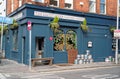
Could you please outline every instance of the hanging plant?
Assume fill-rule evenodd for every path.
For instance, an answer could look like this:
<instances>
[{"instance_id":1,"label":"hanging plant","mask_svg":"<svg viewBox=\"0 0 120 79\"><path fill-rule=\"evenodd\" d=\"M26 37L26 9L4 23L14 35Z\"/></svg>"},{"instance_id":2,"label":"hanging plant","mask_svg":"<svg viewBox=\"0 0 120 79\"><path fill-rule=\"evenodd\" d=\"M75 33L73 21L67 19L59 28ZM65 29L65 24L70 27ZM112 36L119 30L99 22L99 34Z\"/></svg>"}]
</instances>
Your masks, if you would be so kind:
<instances>
[{"instance_id":1,"label":"hanging plant","mask_svg":"<svg viewBox=\"0 0 120 79\"><path fill-rule=\"evenodd\" d=\"M59 22L58 24L59 20L59 19L56 15L53 20L50 24L50 28L55 32L57 32L59 27Z\"/></svg>"},{"instance_id":2,"label":"hanging plant","mask_svg":"<svg viewBox=\"0 0 120 79\"><path fill-rule=\"evenodd\" d=\"M8 29L8 27L7 26L3 26L3 34L5 34L5 33ZM0 28L0 34L1 36L2 27L1 25Z\"/></svg>"},{"instance_id":3,"label":"hanging plant","mask_svg":"<svg viewBox=\"0 0 120 79\"><path fill-rule=\"evenodd\" d=\"M13 24L10 25L10 29L17 29L18 28L18 24L16 20L15 21L14 19Z\"/></svg>"},{"instance_id":4,"label":"hanging plant","mask_svg":"<svg viewBox=\"0 0 120 79\"><path fill-rule=\"evenodd\" d=\"M115 26L110 26L110 32L113 33L116 28Z\"/></svg>"},{"instance_id":5,"label":"hanging plant","mask_svg":"<svg viewBox=\"0 0 120 79\"><path fill-rule=\"evenodd\" d=\"M88 28L86 18L81 25L81 29L85 32L89 31L88 30Z\"/></svg>"}]
</instances>

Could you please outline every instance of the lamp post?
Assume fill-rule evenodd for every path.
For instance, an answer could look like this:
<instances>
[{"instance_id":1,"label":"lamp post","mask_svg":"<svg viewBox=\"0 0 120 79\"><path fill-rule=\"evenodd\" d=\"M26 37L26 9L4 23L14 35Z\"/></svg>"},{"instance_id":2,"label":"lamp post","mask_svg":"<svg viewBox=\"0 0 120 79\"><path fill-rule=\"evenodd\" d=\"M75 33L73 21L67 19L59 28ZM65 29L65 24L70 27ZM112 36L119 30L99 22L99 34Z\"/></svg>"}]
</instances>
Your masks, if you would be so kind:
<instances>
[{"instance_id":1,"label":"lamp post","mask_svg":"<svg viewBox=\"0 0 120 79\"><path fill-rule=\"evenodd\" d=\"M116 25L117 23L116 30L120 29L119 28L119 0L117 0L117 21ZM118 64L118 39L116 39L116 45L115 58L115 63Z\"/></svg>"}]
</instances>

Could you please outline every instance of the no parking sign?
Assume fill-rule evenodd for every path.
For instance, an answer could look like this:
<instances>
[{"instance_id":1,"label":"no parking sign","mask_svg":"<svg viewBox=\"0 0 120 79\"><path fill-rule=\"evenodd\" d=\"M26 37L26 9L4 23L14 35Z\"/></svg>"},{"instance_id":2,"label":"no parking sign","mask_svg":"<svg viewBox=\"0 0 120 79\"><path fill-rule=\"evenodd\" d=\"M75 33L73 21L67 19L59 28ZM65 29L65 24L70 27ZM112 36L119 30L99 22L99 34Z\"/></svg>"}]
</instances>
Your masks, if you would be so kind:
<instances>
[{"instance_id":1,"label":"no parking sign","mask_svg":"<svg viewBox=\"0 0 120 79\"><path fill-rule=\"evenodd\" d=\"M120 39L120 30L114 30L114 38L116 39Z\"/></svg>"}]
</instances>

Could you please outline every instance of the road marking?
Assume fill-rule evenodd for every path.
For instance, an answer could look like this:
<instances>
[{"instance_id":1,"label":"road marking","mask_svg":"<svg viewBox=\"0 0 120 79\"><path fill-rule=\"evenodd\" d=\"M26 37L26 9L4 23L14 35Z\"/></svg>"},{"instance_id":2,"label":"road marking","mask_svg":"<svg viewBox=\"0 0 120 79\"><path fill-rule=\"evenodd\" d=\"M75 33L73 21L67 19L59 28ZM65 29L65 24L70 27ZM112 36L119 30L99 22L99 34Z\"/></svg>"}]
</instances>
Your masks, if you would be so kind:
<instances>
[{"instance_id":1,"label":"road marking","mask_svg":"<svg viewBox=\"0 0 120 79\"><path fill-rule=\"evenodd\" d=\"M0 73L0 79L7 79L4 75Z\"/></svg>"},{"instance_id":2,"label":"road marking","mask_svg":"<svg viewBox=\"0 0 120 79\"><path fill-rule=\"evenodd\" d=\"M105 74L103 75L83 75L82 77L86 78L95 79L120 79L120 76L119 75L109 74Z\"/></svg>"},{"instance_id":3,"label":"road marking","mask_svg":"<svg viewBox=\"0 0 120 79\"><path fill-rule=\"evenodd\" d=\"M25 76L27 75L24 76L24 75L20 78L31 79L65 79L65 78L57 76L58 75L48 74L28 74L30 75Z\"/></svg>"}]
</instances>

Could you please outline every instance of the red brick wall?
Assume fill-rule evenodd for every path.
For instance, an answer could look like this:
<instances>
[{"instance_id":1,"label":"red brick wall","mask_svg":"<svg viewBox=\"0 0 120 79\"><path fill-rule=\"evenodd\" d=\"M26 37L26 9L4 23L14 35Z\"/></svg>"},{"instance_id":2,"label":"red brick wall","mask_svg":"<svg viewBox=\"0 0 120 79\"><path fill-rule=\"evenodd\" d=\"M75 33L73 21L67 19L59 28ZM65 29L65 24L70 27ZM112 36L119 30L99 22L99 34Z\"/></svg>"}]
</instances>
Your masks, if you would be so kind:
<instances>
[{"instance_id":1,"label":"red brick wall","mask_svg":"<svg viewBox=\"0 0 120 79\"><path fill-rule=\"evenodd\" d=\"M118 15L117 14L117 0L107 0L106 3L106 11L107 15L114 16Z\"/></svg>"},{"instance_id":2,"label":"red brick wall","mask_svg":"<svg viewBox=\"0 0 120 79\"><path fill-rule=\"evenodd\" d=\"M59 6L60 8L64 8L65 4L64 5L65 1L63 0L59 0Z\"/></svg>"},{"instance_id":3,"label":"red brick wall","mask_svg":"<svg viewBox=\"0 0 120 79\"><path fill-rule=\"evenodd\" d=\"M19 6L19 0L14 0L13 4L14 2L14 9L12 10L16 10Z\"/></svg>"},{"instance_id":4,"label":"red brick wall","mask_svg":"<svg viewBox=\"0 0 120 79\"><path fill-rule=\"evenodd\" d=\"M89 0L73 0L73 7L75 11L85 12L89 12ZM117 5L116 7L117 3L117 0L106 0L106 7L107 11L106 9L106 15L115 16L116 16L116 15L117 11L116 13ZM36 4L37 5L48 6L49 4L49 0L45 0L45 3L33 2L35 1L27 0L23 0L22 4L23 2L23 4L28 3ZM7 13L8 15L11 11L11 1L13 0L7 0ZM96 0L96 13L99 14L100 12L100 0ZM64 3L65 1L64 0L60 0L59 2L59 6L60 8L64 8L65 4ZM14 6L14 10L15 10L19 7L19 3L18 0L14 0L15 5ZM80 5L80 2L83 2L84 5Z\"/></svg>"},{"instance_id":5,"label":"red brick wall","mask_svg":"<svg viewBox=\"0 0 120 79\"><path fill-rule=\"evenodd\" d=\"M99 14L100 12L100 0L96 0L96 13Z\"/></svg>"},{"instance_id":6,"label":"red brick wall","mask_svg":"<svg viewBox=\"0 0 120 79\"><path fill-rule=\"evenodd\" d=\"M6 9L7 7L7 12L5 13L10 14L11 12L11 0L7 0L7 4Z\"/></svg>"},{"instance_id":7,"label":"red brick wall","mask_svg":"<svg viewBox=\"0 0 120 79\"><path fill-rule=\"evenodd\" d=\"M73 4L74 10L84 12L88 12L89 10L89 0L72 0L74 1ZM84 5L80 5L80 2L83 2Z\"/></svg>"}]
</instances>

